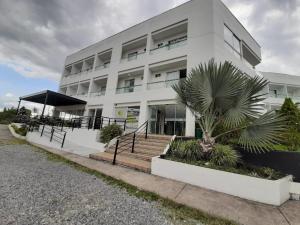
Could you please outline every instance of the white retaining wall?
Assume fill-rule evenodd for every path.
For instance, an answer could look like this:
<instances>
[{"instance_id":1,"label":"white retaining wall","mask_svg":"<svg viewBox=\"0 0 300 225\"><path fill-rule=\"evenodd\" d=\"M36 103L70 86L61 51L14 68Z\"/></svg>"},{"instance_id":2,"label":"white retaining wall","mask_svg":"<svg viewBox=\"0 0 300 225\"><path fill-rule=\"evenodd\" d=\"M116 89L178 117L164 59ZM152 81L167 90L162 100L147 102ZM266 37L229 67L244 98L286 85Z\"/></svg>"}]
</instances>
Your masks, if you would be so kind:
<instances>
[{"instance_id":1,"label":"white retaining wall","mask_svg":"<svg viewBox=\"0 0 300 225\"><path fill-rule=\"evenodd\" d=\"M173 161L162 159L158 157L153 157L151 165L151 173L160 176L194 185L239 197L246 199L268 204L279 206L290 198L290 182L293 177L288 176L278 180L270 180L258 178L227 172L201 167Z\"/></svg>"}]
</instances>

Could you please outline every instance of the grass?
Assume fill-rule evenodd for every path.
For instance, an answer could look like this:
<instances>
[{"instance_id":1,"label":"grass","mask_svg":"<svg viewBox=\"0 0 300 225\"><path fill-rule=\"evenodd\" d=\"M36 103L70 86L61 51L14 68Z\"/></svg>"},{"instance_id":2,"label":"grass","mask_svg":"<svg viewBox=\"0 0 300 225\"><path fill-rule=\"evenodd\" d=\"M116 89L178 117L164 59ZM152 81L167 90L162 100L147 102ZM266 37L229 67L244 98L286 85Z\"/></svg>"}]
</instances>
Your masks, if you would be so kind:
<instances>
[{"instance_id":1,"label":"grass","mask_svg":"<svg viewBox=\"0 0 300 225\"><path fill-rule=\"evenodd\" d=\"M33 146L35 150L42 153L46 155L47 159L52 161L65 163L77 170L92 175L101 179L111 186L117 187L126 190L129 195L135 196L143 199L147 201L154 201L158 203L164 213L170 220L173 224L178 225L199 225L199 222L203 224L210 225L232 225L236 224L235 222L221 218L216 217L206 213L190 207L180 204L168 199L160 197L160 196L154 193L141 190L134 186L126 183L120 180L116 179L94 170L87 168L76 163L66 159L62 157L49 152L41 148Z\"/></svg>"}]
</instances>

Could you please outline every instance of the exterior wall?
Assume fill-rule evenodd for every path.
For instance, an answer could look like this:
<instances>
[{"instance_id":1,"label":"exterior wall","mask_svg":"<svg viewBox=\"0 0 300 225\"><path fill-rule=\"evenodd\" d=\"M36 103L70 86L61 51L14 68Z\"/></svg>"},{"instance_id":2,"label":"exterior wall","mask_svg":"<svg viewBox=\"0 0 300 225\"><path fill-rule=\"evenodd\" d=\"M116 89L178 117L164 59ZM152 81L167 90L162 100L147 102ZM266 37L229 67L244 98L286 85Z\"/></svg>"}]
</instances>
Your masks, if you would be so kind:
<instances>
[{"instance_id":1,"label":"exterior wall","mask_svg":"<svg viewBox=\"0 0 300 225\"><path fill-rule=\"evenodd\" d=\"M266 95L267 93L267 99L263 102L265 103L268 110L275 109L279 108L283 103L285 98L289 97L295 102L300 102L300 76L284 74L279 73L267 72L261 72L261 73L265 79L266 78L269 82L269 83L265 91Z\"/></svg>"},{"instance_id":2,"label":"exterior wall","mask_svg":"<svg viewBox=\"0 0 300 225\"><path fill-rule=\"evenodd\" d=\"M148 119L148 106L155 101L159 104L164 104L168 102L176 103L176 93L170 88L149 89L147 83L152 81L154 72L154 68L162 74L161 80L165 76L165 72L180 68L186 68L188 73L194 67L202 62L206 62L213 57L220 61L228 60L232 61L242 70L250 75L254 75L255 71L244 64L242 60L239 60L224 47L224 22L230 27L239 35L240 39L247 43L258 56L260 56L260 47L250 35L222 3L218 0L209 1L203 0L193 0L134 26L117 34L85 48L68 56L65 61L66 67L83 59L94 57L94 69L96 62L98 53L108 50L112 51L109 68L85 71L80 74L64 77L63 75L60 84L60 90L65 91L66 89L66 94L74 94L76 85L83 81L90 82L88 96L76 96L87 101L86 109L96 106L102 107L103 111L102 115L111 117L114 116L114 109L116 105L125 104L134 104L140 106L140 110L139 123L141 124ZM152 35L156 35L160 32L175 32L170 27L187 23L187 29L173 35L172 38L167 37L163 40L166 42L174 38L187 34L187 41L183 42L178 47L170 48L163 48L152 51L157 41L153 40ZM128 73L133 73L137 70L143 70L143 80L139 80L142 85L141 91L121 94L116 94L116 87L122 87L123 83L119 79L119 74ZM146 53L137 55L137 60L122 60L122 54L123 44L129 42L130 44L141 37L147 37ZM90 97L91 85L93 78L102 76L107 77L107 83L105 95ZM192 113L187 110L186 115L186 135L193 136L195 131L195 119ZM68 88L72 83L73 89Z\"/></svg>"}]
</instances>

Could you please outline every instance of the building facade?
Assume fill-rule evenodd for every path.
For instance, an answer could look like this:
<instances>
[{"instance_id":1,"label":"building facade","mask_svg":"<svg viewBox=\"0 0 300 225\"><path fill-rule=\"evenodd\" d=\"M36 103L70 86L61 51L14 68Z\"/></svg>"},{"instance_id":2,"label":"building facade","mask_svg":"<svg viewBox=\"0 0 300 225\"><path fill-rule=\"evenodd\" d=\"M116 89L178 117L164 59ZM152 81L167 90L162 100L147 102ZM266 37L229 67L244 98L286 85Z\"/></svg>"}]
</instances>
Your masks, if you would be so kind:
<instances>
[{"instance_id":1,"label":"building facade","mask_svg":"<svg viewBox=\"0 0 300 225\"><path fill-rule=\"evenodd\" d=\"M176 93L171 89L171 85L186 77L189 71L200 63L206 62L213 57L217 62L230 61L242 71L251 76L256 76L254 67L261 62L261 50L260 46L220 0L193 0L143 22L72 54L67 56L59 87L59 92L68 95L87 101L86 106L56 107L59 111L77 115L94 116L104 116L120 118L127 118L132 127L136 127L148 120L150 133L162 134L195 136L195 119L192 113L176 101Z\"/></svg>"},{"instance_id":2,"label":"building facade","mask_svg":"<svg viewBox=\"0 0 300 225\"><path fill-rule=\"evenodd\" d=\"M267 98L264 102L267 110L275 110L280 108L284 101L287 97L292 99L294 103L300 103L300 76L284 74L280 73L268 72L261 72L262 76L268 80L269 82L265 90L266 95L267 93Z\"/></svg>"}]
</instances>

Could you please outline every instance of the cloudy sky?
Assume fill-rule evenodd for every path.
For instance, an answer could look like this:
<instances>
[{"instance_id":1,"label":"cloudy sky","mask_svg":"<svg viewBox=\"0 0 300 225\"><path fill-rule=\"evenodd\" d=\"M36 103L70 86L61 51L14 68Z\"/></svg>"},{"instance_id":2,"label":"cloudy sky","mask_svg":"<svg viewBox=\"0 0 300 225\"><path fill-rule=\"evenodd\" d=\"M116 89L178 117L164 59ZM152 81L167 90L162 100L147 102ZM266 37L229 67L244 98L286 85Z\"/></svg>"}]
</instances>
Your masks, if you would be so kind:
<instances>
[{"instance_id":1,"label":"cloudy sky","mask_svg":"<svg viewBox=\"0 0 300 225\"><path fill-rule=\"evenodd\" d=\"M187 1L185 0L75 0L0 0L0 109L16 104L18 96L45 89L57 90L58 82L63 66L66 55L142 21ZM226 5L250 32L262 47L263 62L257 69L264 71L273 71L300 75L300 69L298 65L300 60L300 0L223 0Z\"/></svg>"}]
</instances>

